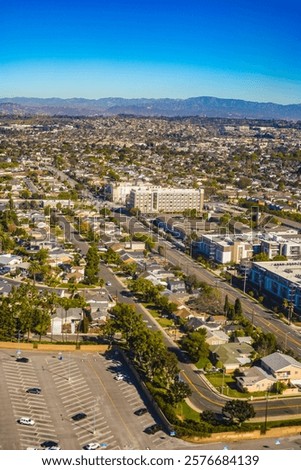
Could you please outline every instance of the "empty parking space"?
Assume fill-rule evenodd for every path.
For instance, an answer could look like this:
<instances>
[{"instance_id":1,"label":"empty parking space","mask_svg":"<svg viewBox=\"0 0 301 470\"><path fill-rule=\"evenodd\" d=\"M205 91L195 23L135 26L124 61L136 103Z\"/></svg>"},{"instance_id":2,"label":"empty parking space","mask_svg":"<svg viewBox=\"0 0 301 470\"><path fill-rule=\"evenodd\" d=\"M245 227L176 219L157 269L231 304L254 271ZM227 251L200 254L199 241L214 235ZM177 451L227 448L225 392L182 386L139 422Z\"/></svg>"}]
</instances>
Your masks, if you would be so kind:
<instances>
[{"instance_id":1,"label":"empty parking space","mask_svg":"<svg viewBox=\"0 0 301 470\"><path fill-rule=\"evenodd\" d=\"M13 418L17 424L17 430L20 449L25 449L28 447L37 447L44 440L49 437L56 439L56 432L49 413L48 413L45 399L43 395L34 395L26 392L29 388L38 385L38 380L32 361L26 364L17 362L13 359L3 363L3 373L10 398L10 402ZM32 426L19 423L20 418L25 417L31 418L34 422Z\"/></svg>"},{"instance_id":2,"label":"empty parking space","mask_svg":"<svg viewBox=\"0 0 301 470\"><path fill-rule=\"evenodd\" d=\"M3 378L0 388L0 396L4 402L5 416L0 416L0 426L2 430L1 448L12 449L40 448L44 441L50 440L58 443L62 449L82 449L90 442L99 442L100 448L115 449L141 449L149 447L150 436L143 433L145 427L153 423L154 419L148 412L142 416L136 416L133 411L146 406L126 365L116 358L105 357L97 353L65 353L60 356L56 354L32 351L26 355L29 359L28 363L17 362L14 353L0 351L0 372ZM17 423L22 416L34 419L34 426ZM72 418L79 413L85 413L84 418L77 420ZM27 393L28 389L41 389L36 393ZM120 380L115 380L118 373L124 377ZM4 427L8 426L8 433L4 436Z\"/></svg>"}]
</instances>

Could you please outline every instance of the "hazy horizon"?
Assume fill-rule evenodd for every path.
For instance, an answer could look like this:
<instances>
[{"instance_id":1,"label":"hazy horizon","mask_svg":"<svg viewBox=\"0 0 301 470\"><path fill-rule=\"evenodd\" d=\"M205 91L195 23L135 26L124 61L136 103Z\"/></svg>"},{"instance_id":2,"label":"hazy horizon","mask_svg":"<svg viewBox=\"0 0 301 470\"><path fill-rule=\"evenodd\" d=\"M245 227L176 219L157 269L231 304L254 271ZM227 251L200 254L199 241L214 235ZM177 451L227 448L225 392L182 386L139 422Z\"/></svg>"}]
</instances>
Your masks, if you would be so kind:
<instances>
[{"instance_id":1,"label":"hazy horizon","mask_svg":"<svg viewBox=\"0 0 301 470\"><path fill-rule=\"evenodd\" d=\"M243 100L239 98L223 98L216 96L199 95L201 96L192 96L185 98L171 98L167 96L159 98L147 97L144 96L132 98L126 98L122 96L107 96L91 98L88 98L84 96L73 96L65 98L58 96L48 96L44 97L38 96L14 96L10 97L4 96L0 96L0 100L15 100L19 99L30 100L77 100L82 100L93 101L114 99L129 100L171 100L184 101L189 99L206 98L210 98L220 100L227 100L244 101L252 103L281 105L280 106L301 105L301 98L299 103L288 103L284 104L270 101Z\"/></svg>"}]
</instances>

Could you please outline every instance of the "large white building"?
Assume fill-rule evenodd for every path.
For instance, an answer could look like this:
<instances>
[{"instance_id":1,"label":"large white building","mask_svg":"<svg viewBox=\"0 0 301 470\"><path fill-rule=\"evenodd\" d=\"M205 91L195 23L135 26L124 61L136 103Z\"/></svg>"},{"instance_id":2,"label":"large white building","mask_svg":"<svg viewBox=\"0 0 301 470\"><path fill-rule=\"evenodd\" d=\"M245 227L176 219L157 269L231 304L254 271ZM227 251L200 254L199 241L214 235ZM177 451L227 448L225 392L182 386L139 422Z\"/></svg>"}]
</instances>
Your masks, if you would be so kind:
<instances>
[{"instance_id":1,"label":"large white building","mask_svg":"<svg viewBox=\"0 0 301 470\"><path fill-rule=\"evenodd\" d=\"M110 183L106 188L106 197L113 202L117 203L126 204L127 200L128 197L132 189L138 189L142 187L145 188L146 186L141 183L140 184L136 184L132 182L119 182L115 183Z\"/></svg>"},{"instance_id":2,"label":"large white building","mask_svg":"<svg viewBox=\"0 0 301 470\"><path fill-rule=\"evenodd\" d=\"M230 236L208 235L203 234L198 241L193 243L193 249L194 255L203 255L207 258L215 262L222 264L233 263L237 264L244 260L250 259L253 255L252 245L250 242L229 237Z\"/></svg>"},{"instance_id":3,"label":"large white building","mask_svg":"<svg viewBox=\"0 0 301 470\"><path fill-rule=\"evenodd\" d=\"M198 189L166 188L153 186L151 187L140 187L131 189L128 199L128 208L138 208L142 213L155 214L162 212L167 213L181 213L186 210L195 210L199 212L203 210L204 194L204 189Z\"/></svg>"},{"instance_id":4,"label":"large white building","mask_svg":"<svg viewBox=\"0 0 301 470\"><path fill-rule=\"evenodd\" d=\"M297 260L301 259L301 239L285 239L281 237L273 237L273 238L261 240L261 251L269 256L270 259L278 255L286 256L287 260Z\"/></svg>"}]
</instances>

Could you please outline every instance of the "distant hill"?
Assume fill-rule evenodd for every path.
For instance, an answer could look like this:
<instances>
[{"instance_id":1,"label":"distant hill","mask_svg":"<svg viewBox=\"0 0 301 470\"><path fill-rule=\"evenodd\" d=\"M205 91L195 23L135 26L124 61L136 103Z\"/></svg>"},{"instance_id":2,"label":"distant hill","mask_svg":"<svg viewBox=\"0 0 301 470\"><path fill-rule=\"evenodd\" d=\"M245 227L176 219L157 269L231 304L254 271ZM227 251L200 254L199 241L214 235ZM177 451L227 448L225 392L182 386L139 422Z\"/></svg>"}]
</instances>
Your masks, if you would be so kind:
<instances>
[{"instance_id":1,"label":"distant hill","mask_svg":"<svg viewBox=\"0 0 301 470\"><path fill-rule=\"evenodd\" d=\"M224 99L204 96L185 99L147 99L143 98L137 99L111 98L92 99L78 98L67 99L53 98L26 98L22 97L8 98L0 98L0 115L39 115L60 116L64 115L73 116L94 116L99 115L108 116L120 114L143 116L159 116L174 117L195 116L229 118L296 120L301 120L301 104L279 105L281 104L256 102L233 99Z\"/></svg>"}]
</instances>

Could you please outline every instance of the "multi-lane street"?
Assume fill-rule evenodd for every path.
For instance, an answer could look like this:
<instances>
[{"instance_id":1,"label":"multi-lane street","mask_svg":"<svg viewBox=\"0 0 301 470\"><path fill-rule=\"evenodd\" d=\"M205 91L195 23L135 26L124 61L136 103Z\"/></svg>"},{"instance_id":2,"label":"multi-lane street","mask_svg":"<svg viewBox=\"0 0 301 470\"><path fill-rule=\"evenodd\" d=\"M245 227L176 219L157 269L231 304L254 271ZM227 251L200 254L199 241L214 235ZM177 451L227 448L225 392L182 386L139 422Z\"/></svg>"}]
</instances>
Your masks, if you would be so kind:
<instances>
[{"instance_id":1,"label":"multi-lane street","mask_svg":"<svg viewBox=\"0 0 301 470\"><path fill-rule=\"evenodd\" d=\"M180 267L183 271L194 275L200 280L217 287L223 296L227 294L230 302L234 303L236 298L240 298L244 313L256 326L261 326L263 330L272 332L285 347L293 350L298 354L301 350L301 338L298 332L272 316L272 312L267 312L262 306L233 287L223 282L212 273L203 268L195 261L183 253L174 249L170 243L161 238L159 243L164 246L164 255L168 261ZM150 328L161 331L167 347L177 355L182 377L189 385L192 391L190 401L195 408L201 411L208 409L219 412L229 398L219 393L211 387L204 375L200 374L192 364L187 363L187 359L173 340L144 307L131 298L122 294L125 288L124 284L114 274L107 266L101 263L99 275L111 284L107 288L110 294L120 302L133 304L138 312L142 314L143 318ZM278 399L269 399L268 406L268 412L271 417L280 417L297 416L301 411L301 397L287 398L282 397ZM63 227L66 235L84 255L87 251L89 246L87 242L80 239L79 235L74 235L74 230L70 224L64 217L60 217L60 223ZM266 399L252 401L255 410L257 419L265 419L267 407Z\"/></svg>"}]
</instances>

